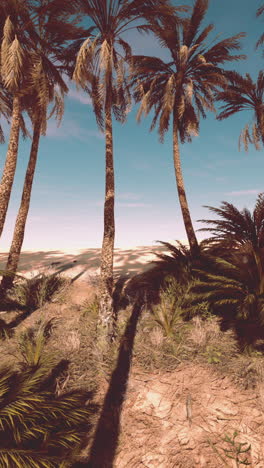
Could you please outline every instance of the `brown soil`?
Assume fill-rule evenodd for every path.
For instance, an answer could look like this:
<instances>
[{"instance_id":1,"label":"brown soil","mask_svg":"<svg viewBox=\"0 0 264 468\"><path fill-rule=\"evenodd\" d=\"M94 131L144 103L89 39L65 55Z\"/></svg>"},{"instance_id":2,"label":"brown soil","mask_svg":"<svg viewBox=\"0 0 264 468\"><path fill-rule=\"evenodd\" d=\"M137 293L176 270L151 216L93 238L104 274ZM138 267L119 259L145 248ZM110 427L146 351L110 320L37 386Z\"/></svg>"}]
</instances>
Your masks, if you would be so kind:
<instances>
[{"instance_id":1,"label":"brown soil","mask_svg":"<svg viewBox=\"0 0 264 468\"><path fill-rule=\"evenodd\" d=\"M113 464L104 466L119 468L165 468L182 467L186 468L203 467L213 468L250 466L256 468L264 468L264 453L263 388L260 383L256 388L245 390L236 385L231 376L221 375L216 365L210 365L205 363L182 361L175 370L167 372L163 369L152 372L145 371L135 360L132 365L123 404L120 414L120 430ZM10 352L14 353L17 334L24 328L33 325L41 317L47 319L53 317L57 318L57 324L51 344L61 357L70 358L75 363L79 360L79 368L75 367L67 377L65 389L69 386L83 384L87 385L92 346L87 350L87 337L84 333L84 323L89 324L89 316L83 316L83 305L94 298L95 289L80 281L73 284L56 303L47 304L40 310L36 311L17 327L15 337L5 342L0 342L0 352L6 354ZM104 398L110 378L106 376L105 381L101 380L97 397L103 407ZM243 448L251 447L246 453L240 455L236 453L239 442L244 443ZM235 432L239 433L233 443L222 440L227 436L233 437Z\"/></svg>"},{"instance_id":2,"label":"brown soil","mask_svg":"<svg viewBox=\"0 0 264 468\"><path fill-rule=\"evenodd\" d=\"M229 378L219 376L213 369L189 363L180 365L176 371L168 373L146 374L134 369L130 377L128 392L122 413L120 443L114 466L118 468L131 468L146 467L151 468L196 467L210 467L215 468L225 466L234 467L243 465L225 456L225 449L229 450L233 447L222 440L226 435L232 437L236 430L239 434L235 441L249 444L251 448L244 456L240 456L240 460L246 459L250 467L264 467L264 455L263 451L264 443L263 410L261 399L258 391L243 391L232 384ZM235 457L235 451L229 453Z\"/></svg>"}]
</instances>

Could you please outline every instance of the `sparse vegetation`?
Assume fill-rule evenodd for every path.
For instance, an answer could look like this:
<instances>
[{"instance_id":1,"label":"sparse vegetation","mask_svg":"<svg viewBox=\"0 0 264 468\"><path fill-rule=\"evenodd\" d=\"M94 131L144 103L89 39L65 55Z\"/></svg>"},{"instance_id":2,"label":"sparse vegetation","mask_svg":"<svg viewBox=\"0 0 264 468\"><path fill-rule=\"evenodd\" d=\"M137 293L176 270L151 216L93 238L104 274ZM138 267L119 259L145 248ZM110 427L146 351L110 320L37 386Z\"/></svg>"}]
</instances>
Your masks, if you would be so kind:
<instances>
[{"instance_id":1,"label":"sparse vegetation","mask_svg":"<svg viewBox=\"0 0 264 468\"><path fill-rule=\"evenodd\" d=\"M20 303L22 305L26 308L31 311L35 310L53 299L55 294L59 292L65 285L67 280L61 276L57 274L44 274L42 273L37 275L32 278L17 282L14 286L13 293L14 295Z\"/></svg>"},{"instance_id":2,"label":"sparse vegetation","mask_svg":"<svg viewBox=\"0 0 264 468\"><path fill-rule=\"evenodd\" d=\"M51 321L41 324L35 333L28 330L19 344L23 359L18 365L17 371L9 367L1 367L0 374L0 463L3 468L26 466L35 468L71 466L80 452L83 443L91 426L91 417L97 407L91 403L91 393L86 390L74 390L56 396L56 382L67 362L63 361L57 362L55 357L44 353L44 344L51 326Z\"/></svg>"},{"instance_id":3,"label":"sparse vegetation","mask_svg":"<svg viewBox=\"0 0 264 468\"><path fill-rule=\"evenodd\" d=\"M0 184L0 237L4 228L16 174L17 160L20 154L20 134L31 139L30 152L21 198L5 270L1 271L0 353L4 360L0 373L0 466L4 468L71 468L84 459L84 466L113 467L126 427L120 415L128 397L132 414L138 414L139 427L135 432L139 453L141 440L148 424L160 439L146 439L151 449L159 444L161 458L150 457L145 447L137 466L170 466L207 466L203 451L217 457L217 466L263 465L263 431L260 442L251 435L263 427L264 349L264 193L259 193L253 210L239 208L224 200L219 207L205 206L217 218L198 220L207 226L201 230L210 236L199 243L189 208L180 154L184 144L199 135L201 118L214 111L219 121L246 110L252 111L252 122L245 125L238 140L246 149L262 150L264 142L264 74L261 69L253 78L248 72L243 75L225 65L247 58L240 51L245 33L236 31L232 37L210 39L215 24L205 25L210 0L194 0L192 6L182 6L168 0L0 0L0 114L10 125L8 146ZM53 116L59 124L64 114L64 98L70 88L70 79L88 95L82 101L92 105L98 127L105 139L105 182L104 225L100 277L94 277L93 299L81 304L70 300L71 289L85 271L80 271L71 281L59 274L40 273L28 279L17 274L30 203L41 136L45 136L48 119ZM139 103L137 121L143 114L152 116L151 131L157 126L161 143L171 124L173 163L182 218L189 244L160 242L167 252L159 254L149 269L129 279L121 275L115 284L113 265L115 236L115 185L113 131L113 118L123 124L134 103ZM165 55L161 57L136 55L129 41L131 29L147 34L164 48ZM249 402L247 418L239 418L239 395L243 392ZM143 383L130 388L128 380L134 371L144 375ZM179 382L177 389L167 396L171 376ZM163 456L176 443L178 452L164 462ZM92 402L95 393L102 406L100 414L96 414L98 406ZM4 142L4 126L0 123L0 143ZM264 44L264 34L258 38L256 49ZM229 403L221 401L219 388L224 392ZM263 18L264 5L260 5L256 13ZM190 459L189 449L196 451L196 458ZM98 419L91 440L87 437ZM167 412L172 412L175 420L167 420ZM260 446L261 458L251 440ZM146 203L127 203L132 208ZM134 434L130 433L129 443L134 444ZM154 381L152 386L144 383L149 379ZM135 198L123 193L123 199ZM120 468L130 466L131 459ZM163 429L167 436L159 436ZM67 272L67 267L56 271ZM50 264L57 267L61 261Z\"/></svg>"}]
</instances>

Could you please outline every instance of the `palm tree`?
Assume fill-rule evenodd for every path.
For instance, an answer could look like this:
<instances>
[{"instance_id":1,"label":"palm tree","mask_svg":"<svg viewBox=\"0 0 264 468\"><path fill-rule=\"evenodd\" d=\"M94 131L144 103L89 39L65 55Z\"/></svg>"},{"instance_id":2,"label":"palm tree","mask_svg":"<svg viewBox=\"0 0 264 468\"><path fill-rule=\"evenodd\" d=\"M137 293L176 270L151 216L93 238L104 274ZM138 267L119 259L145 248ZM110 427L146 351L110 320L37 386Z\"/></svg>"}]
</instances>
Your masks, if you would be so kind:
<instances>
[{"instance_id":1,"label":"palm tree","mask_svg":"<svg viewBox=\"0 0 264 468\"><path fill-rule=\"evenodd\" d=\"M29 111L31 115L33 127L33 134L29 160L27 167L22 194L20 206L17 216L11 245L6 266L1 283L1 292L3 293L8 289L12 287L18 267L19 260L24 238L25 230L30 204L33 183L37 161L40 138L41 134L45 136L46 120L46 108L42 108L37 96L32 97L31 110L29 107L29 98L27 95L27 111ZM49 88L49 98L47 103L55 99L54 107L57 107L58 116L61 120L63 112L63 93L60 97L57 92L54 97L54 84L50 84ZM44 81L46 79L41 69L42 75L40 78ZM65 87L62 93L68 88L65 84Z\"/></svg>"},{"instance_id":2,"label":"palm tree","mask_svg":"<svg viewBox=\"0 0 264 468\"><path fill-rule=\"evenodd\" d=\"M208 8L209 0L196 0L191 15L184 20L180 25L173 22L154 20L150 22L150 28L158 39L161 45L167 48L171 55L171 61L167 63L157 57L134 56L132 62L132 83L135 87L134 96L137 102L142 101L137 117L139 121L143 113L147 114L154 109L154 117L152 121L151 130L159 123L158 131L162 142L169 127L170 120L172 116L173 138L173 154L175 173L179 199L186 231L192 253L198 252L198 245L191 218L185 191L181 166L179 142L192 141L192 137L198 135L200 115L205 119L207 110L214 111L214 94L215 90L225 85L226 81L222 64L235 60L242 59L242 55L231 55L231 51L240 49L239 39L245 35L241 33L213 44L207 40L210 33L215 27L211 24L202 29L202 23Z\"/></svg>"},{"instance_id":3,"label":"palm tree","mask_svg":"<svg viewBox=\"0 0 264 468\"><path fill-rule=\"evenodd\" d=\"M0 184L0 237L2 233L8 207L16 169L20 129L26 131L21 113L21 98L27 92L28 86L28 73L32 65L29 54L29 41L35 38L34 32L31 27L25 28L28 15L29 1L19 2L16 0L2 0L0 7L1 60L0 61L0 80L6 91L11 96L12 102L12 116L8 147L5 163Z\"/></svg>"},{"instance_id":4,"label":"palm tree","mask_svg":"<svg viewBox=\"0 0 264 468\"><path fill-rule=\"evenodd\" d=\"M222 120L238 112L246 110L253 111L253 122L250 129L250 124L246 124L239 137L239 149L242 144L247 152L249 143L253 144L257 150L260 149L260 145L264 143L264 72L260 71L256 82L254 82L248 73L244 77L235 72L228 73L229 83L227 87L222 91L217 93L216 97L218 101L223 101L224 104L220 107L221 112L218 114L217 119Z\"/></svg>"},{"instance_id":5,"label":"palm tree","mask_svg":"<svg viewBox=\"0 0 264 468\"><path fill-rule=\"evenodd\" d=\"M49 116L55 114L60 123L63 113L63 97L68 88L62 75L67 69L67 61L63 54L63 49L67 49L67 57L70 57L67 48L69 40L73 41L83 36L86 31L76 26L76 19L73 15L75 10L73 5L66 5L64 10L61 5L54 24L54 6L57 2L53 0L47 5L43 0L39 0L32 11L31 16L38 13L34 22L35 31L39 33L38 42L35 40L32 58L34 65L31 72L30 79L32 90L22 100L23 109L27 110L33 125L33 136L29 160L25 178L21 202L15 225L12 242L6 267L6 275L2 278L1 286L2 292L12 286L14 277L10 273L16 273L24 237L26 222L28 214L39 146L40 134L45 135L47 120L47 112L49 104L53 101L55 105ZM44 20L40 10L44 4L46 6Z\"/></svg>"},{"instance_id":6,"label":"palm tree","mask_svg":"<svg viewBox=\"0 0 264 468\"><path fill-rule=\"evenodd\" d=\"M259 279L260 289L264 294L264 194L260 193L256 201L255 207L252 214L248 209L238 210L234 205L227 202L222 202L221 207L217 208L209 206L206 206L211 212L219 216L220 219L204 219L199 221L210 226L199 230L201 231L208 231L213 235L207 241L210 252L223 256L230 260L235 257L240 258L248 264L248 257L252 257L258 272L257 275Z\"/></svg>"},{"instance_id":7,"label":"palm tree","mask_svg":"<svg viewBox=\"0 0 264 468\"><path fill-rule=\"evenodd\" d=\"M258 8L257 13L257 17L262 16L264 15L264 4ZM256 47L258 47L262 45L263 43L264 45L264 32L260 37L256 45Z\"/></svg>"},{"instance_id":8,"label":"palm tree","mask_svg":"<svg viewBox=\"0 0 264 468\"><path fill-rule=\"evenodd\" d=\"M123 0L83 0L83 9L92 22L93 28L92 35L85 40L81 47L78 55L73 77L77 85L88 91L92 99L96 119L100 129L105 133L105 163L106 171L104 217L104 228L101 258L101 282L98 333L102 333L102 343L108 336L108 341L112 334L113 304L112 298L113 288L113 263L115 230L114 207L115 188L114 175L113 142L112 112L118 121L124 122L131 103L130 94L126 76L126 62L131 55L131 49L128 43L121 36L127 29L131 29L131 23L136 20L142 20L143 17L156 14L171 14L175 9L169 6L167 0L133 0L124 2Z\"/></svg>"}]
</instances>

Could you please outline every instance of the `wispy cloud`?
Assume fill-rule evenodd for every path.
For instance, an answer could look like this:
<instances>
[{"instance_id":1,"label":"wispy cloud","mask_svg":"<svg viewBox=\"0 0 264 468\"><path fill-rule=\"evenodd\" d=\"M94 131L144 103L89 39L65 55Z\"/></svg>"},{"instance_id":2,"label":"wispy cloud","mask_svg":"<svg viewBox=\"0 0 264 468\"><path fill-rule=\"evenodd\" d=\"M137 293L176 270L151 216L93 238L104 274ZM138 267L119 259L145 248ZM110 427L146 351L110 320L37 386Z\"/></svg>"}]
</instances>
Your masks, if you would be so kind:
<instances>
[{"instance_id":1,"label":"wispy cloud","mask_svg":"<svg viewBox=\"0 0 264 468\"><path fill-rule=\"evenodd\" d=\"M59 127L57 126L56 121L52 120L48 122L47 135L48 137L61 139L74 138L81 141L85 141L91 138L103 139L104 135L98 130L91 130L84 128L78 124L76 120L68 119L64 119Z\"/></svg>"},{"instance_id":2,"label":"wispy cloud","mask_svg":"<svg viewBox=\"0 0 264 468\"><path fill-rule=\"evenodd\" d=\"M89 98L88 94L83 91L75 89L71 87L70 86L67 96L71 99L79 102L82 104L87 105L91 105L92 102L90 96Z\"/></svg>"},{"instance_id":3,"label":"wispy cloud","mask_svg":"<svg viewBox=\"0 0 264 468\"><path fill-rule=\"evenodd\" d=\"M118 207L133 208L147 208L151 207L151 204L143 203L122 203L118 202L117 205Z\"/></svg>"},{"instance_id":4,"label":"wispy cloud","mask_svg":"<svg viewBox=\"0 0 264 468\"><path fill-rule=\"evenodd\" d=\"M262 191L259 189L252 189L248 190L234 191L226 192L225 195L236 196L252 195L256 195L260 193Z\"/></svg>"},{"instance_id":5,"label":"wispy cloud","mask_svg":"<svg viewBox=\"0 0 264 468\"><path fill-rule=\"evenodd\" d=\"M117 196L118 199L123 200L130 200L132 201L141 199L142 197L141 195L136 193L130 192L122 192L124 193L119 193Z\"/></svg>"},{"instance_id":6,"label":"wispy cloud","mask_svg":"<svg viewBox=\"0 0 264 468\"><path fill-rule=\"evenodd\" d=\"M118 202L117 200L116 205L116 207L127 208L149 208L153 205L147 203L135 202ZM102 206L104 205L104 201L97 201L96 203L95 201L95 206Z\"/></svg>"}]
</instances>

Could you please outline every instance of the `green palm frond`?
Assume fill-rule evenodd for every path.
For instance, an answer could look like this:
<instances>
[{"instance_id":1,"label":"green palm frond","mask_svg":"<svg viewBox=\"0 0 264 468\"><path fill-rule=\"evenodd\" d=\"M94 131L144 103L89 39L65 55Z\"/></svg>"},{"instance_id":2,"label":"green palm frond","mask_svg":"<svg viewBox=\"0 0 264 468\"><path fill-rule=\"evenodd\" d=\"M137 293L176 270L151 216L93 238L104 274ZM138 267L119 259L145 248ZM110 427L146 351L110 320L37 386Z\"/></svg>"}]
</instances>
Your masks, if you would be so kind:
<instances>
[{"instance_id":1,"label":"green palm frond","mask_svg":"<svg viewBox=\"0 0 264 468\"><path fill-rule=\"evenodd\" d=\"M16 371L7 366L0 369L0 465L9 468L9 466L19 467L63 467L70 466L79 454L84 440L91 425L91 417L97 406L87 403L91 398L91 393L83 390L76 390L56 396L53 390L57 373L53 373L54 360L50 360L49 365L41 363L39 359L38 364L29 367L24 365L20 370Z\"/></svg>"},{"instance_id":2,"label":"green palm frond","mask_svg":"<svg viewBox=\"0 0 264 468\"><path fill-rule=\"evenodd\" d=\"M264 246L264 199L263 194L259 194L255 207L252 213L248 210L246 208L240 211L233 204L223 201L219 209L211 206L206 206L212 213L217 215L219 219L203 219L198 221L210 226L199 230L201 231L209 231L212 235L211 240L216 243L228 246L237 247L246 246L249 242L254 249L262 249Z\"/></svg>"},{"instance_id":3,"label":"green palm frond","mask_svg":"<svg viewBox=\"0 0 264 468\"><path fill-rule=\"evenodd\" d=\"M211 257L211 265L209 261L206 269L193 270L201 280L192 287L193 299L194 304L202 300L208 301L211 307L225 311L225 307L230 307L233 314L238 318L246 319L250 317L257 321L263 321L264 317L263 312L261 286L260 288L261 279L255 274L252 282L250 268L246 270L242 264L235 264L217 257Z\"/></svg>"}]
</instances>

